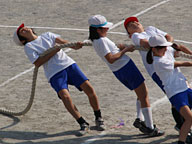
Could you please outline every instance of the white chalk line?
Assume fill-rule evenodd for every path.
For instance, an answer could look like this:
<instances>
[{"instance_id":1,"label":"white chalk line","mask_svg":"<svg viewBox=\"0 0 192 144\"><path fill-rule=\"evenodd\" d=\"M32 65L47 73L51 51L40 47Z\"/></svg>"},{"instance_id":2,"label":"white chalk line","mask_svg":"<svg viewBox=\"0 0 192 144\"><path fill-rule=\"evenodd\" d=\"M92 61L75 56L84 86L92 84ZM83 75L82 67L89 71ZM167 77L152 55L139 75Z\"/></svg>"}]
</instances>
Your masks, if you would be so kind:
<instances>
[{"instance_id":1,"label":"white chalk line","mask_svg":"<svg viewBox=\"0 0 192 144\"><path fill-rule=\"evenodd\" d=\"M134 15L133 16L137 17L155 8L166 3L170 1L171 0L165 0L152 6ZM110 29L110 30L115 28L124 23L124 20L121 21L113 25Z\"/></svg>"},{"instance_id":2,"label":"white chalk line","mask_svg":"<svg viewBox=\"0 0 192 144\"><path fill-rule=\"evenodd\" d=\"M34 66L20 73L9 79L5 81L1 84L0 83L0 88L6 85L12 81L20 77L25 74L27 74L27 73L32 71L34 68ZM64 52L68 52L71 51L71 48L68 48L64 50Z\"/></svg>"}]
</instances>

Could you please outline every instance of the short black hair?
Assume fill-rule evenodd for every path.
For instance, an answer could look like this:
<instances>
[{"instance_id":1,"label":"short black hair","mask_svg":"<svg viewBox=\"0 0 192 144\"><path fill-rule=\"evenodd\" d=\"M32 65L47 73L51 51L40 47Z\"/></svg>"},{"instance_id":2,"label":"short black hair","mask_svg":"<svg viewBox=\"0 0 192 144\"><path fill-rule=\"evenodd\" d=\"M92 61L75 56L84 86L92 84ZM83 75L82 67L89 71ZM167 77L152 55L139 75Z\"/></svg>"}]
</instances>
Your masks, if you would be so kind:
<instances>
[{"instance_id":1,"label":"short black hair","mask_svg":"<svg viewBox=\"0 0 192 144\"><path fill-rule=\"evenodd\" d=\"M153 62L152 48L151 46L150 49L147 53L146 58L146 60L148 64L152 64ZM153 48L160 49L165 48L167 46L157 46Z\"/></svg>"},{"instance_id":2,"label":"short black hair","mask_svg":"<svg viewBox=\"0 0 192 144\"><path fill-rule=\"evenodd\" d=\"M90 39L92 41L96 39L99 39L101 37L97 31L97 29L102 29L102 27L96 27L98 28L90 26L89 29L89 38L87 39Z\"/></svg>"}]
</instances>

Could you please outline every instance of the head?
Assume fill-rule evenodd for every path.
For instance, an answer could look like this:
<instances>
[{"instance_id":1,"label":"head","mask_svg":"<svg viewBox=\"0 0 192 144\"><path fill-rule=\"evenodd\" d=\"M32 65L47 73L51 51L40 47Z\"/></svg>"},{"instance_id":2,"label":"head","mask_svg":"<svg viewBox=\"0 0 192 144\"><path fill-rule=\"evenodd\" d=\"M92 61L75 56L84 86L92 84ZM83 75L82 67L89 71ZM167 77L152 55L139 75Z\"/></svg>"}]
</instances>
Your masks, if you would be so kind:
<instances>
[{"instance_id":1,"label":"head","mask_svg":"<svg viewBox=\"0 0 192 144\"><path fill-rule=\"evenodd\" d=\"M143 32L144 30L143 25L142 27L141 23L139 23L138 19L135 17L128 17L124 22L124 26L129 36L130 39L132 35L132 34L136 32Z\"/></svg>"},{"instance_id":2,"label":"head","mask_svg":"<svg viewBox=\"0 0 192 144\"><path fill-rule=\"evenodd\" d=\"M104 16L100 15L93 15L95 16L91 16L88 21L89 25L89 39L93 41L93 40L98 39L101 37L105 37L109 28L114 24L112 23L107 21L107 20Z\"/></svg>"},{"instance_id":3,"label":"head","mask_svg":"<svg viewBox=\"0 0 192 144\"><path fill-rule=\"evenodd\" d=\"M24 23L20 25L15 32L13 36L13 39L16 44L20 46L22 46L26 44L26 43L31 41L32 36L36 35L36 34L33 29L25 27L24 24Z\"/></svg>"},{"instance_id":4,"label":"head","mask_svg":"<svg viewBox=\"0 0 192 144\"><path fill-rule=\"evenodd\" d=\"M164 56L167 49L167 46L172 46L172 43L167 41L165 37L162 35L156 35L151 37L150 37L148 42L149 42L150 47L151 47L147 54L147 62L150 64L154 63L153 62L153 54L154 56L158 56L160 57Z\"/></svg>"}]
</instances>

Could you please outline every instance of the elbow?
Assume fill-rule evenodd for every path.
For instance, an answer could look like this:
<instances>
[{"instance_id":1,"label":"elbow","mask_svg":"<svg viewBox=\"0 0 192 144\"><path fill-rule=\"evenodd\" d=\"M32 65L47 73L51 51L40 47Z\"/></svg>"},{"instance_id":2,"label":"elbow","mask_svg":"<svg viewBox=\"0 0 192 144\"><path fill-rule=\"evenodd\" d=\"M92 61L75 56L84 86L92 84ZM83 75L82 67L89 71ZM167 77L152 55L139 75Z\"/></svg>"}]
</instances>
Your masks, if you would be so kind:
<instances>
[{"instance_id":1,"label":"elbow","mask_svg":"<svg viewBox=\"0 0 192 144\"><path fill-rule=\"evenodd\" d=\"M42 65L38 64L35 64L34 62L35 67L39 67L38 68Z\"/></svg>"},{"instance_id":2,"label":"elbow","mask_svg":"<svg viewBox=\"0 0 192 144\"><path fill-rule=\"evenodd\" d=\"M33 63L35 66L35 67L39 67L38 68L42 65L38 60Z\"/></svg>"},{"instance_id":3,"label":"elbow","mask_svg":"<svg viewBox=\"0 0 192 144\"><path fill-rule=\"evenodd\" d=\"M107 61L111 64L112 64L116 61L115 60L111 59Z\"/></svg>"}]
</instances>

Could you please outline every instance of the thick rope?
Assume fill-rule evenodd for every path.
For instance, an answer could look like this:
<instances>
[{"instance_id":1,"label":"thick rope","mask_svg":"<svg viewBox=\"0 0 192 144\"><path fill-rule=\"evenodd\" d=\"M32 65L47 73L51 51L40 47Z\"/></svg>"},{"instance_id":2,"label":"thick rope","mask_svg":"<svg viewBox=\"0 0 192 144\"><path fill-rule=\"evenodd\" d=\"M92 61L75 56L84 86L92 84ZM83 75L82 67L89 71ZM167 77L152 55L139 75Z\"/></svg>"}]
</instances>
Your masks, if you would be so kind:
<instances>
[{"instance_id":1,"label":"thick rope","mask_svg":"<svg viewBox=\"0 0 192 144\"><path fill-rule=\"evenodd\" d=\"M35 67L33 73L33 78L31 92L30 98L28 103L25 109L24 110L19 112L10 110L4 108L0 108L0 113L16 116L20 116L26 114L30 109L32 105L34 99L35 93L36 83L38 72L38 67ZM72 47L77 45L77 42L71 42L73 43L68 43L57 46L53 46L55 47L49 49L39 56L42 57L48 54L54 50L56 48L60 48L60 49L68 47ZM183 53L179 53L179 56L190 59L192 59L192 55L185 54ZM83 41L83 46L92 46L92 42L88 41L84 42ZM135 50L139 50L146 51L149 50L142 47L135 47Z\"/></svg>"},{"instance_id":2,"label":"thick rope","mask_svg":"<svg viewBox=\"0 0 192 144\"><path fill-rule=\"evenodd\" d=\"M31 93L29 101L25 109L21 111L14 111L3 108L0 108L0 113L7 114L7 115L20 116L26 114L30 109L32 105L34 99L35 93L36 83L38 72L38 67L35 67L33 73L33 78L31 90ZM73 43L68 43L57 46L53 46L55 47L49 49L39 56L42 57L48 54L56 48L60 48L61 49L63 48L76 46L78 44L75 42L71 42ZM90 46L93 45L89 42L85 42L84 41L83 46Z\"/></svg>"}]
</instances>

